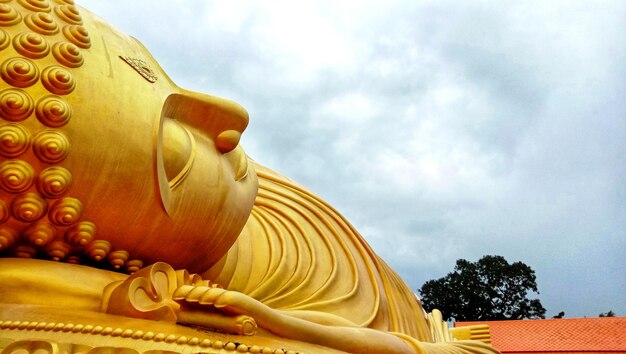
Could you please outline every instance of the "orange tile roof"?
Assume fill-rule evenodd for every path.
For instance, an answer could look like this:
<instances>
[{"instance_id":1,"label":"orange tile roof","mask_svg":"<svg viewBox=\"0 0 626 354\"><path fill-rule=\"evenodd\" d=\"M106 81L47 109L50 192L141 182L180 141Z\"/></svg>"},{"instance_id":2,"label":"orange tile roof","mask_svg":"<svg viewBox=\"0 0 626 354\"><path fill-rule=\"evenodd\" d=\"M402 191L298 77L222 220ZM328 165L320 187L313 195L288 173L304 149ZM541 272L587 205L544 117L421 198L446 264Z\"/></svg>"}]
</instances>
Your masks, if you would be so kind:
<instances>
[{"instance_id":1,"label":"orange tile roof","mask_svg":"<svg viewBox=\"0 0 626 354\"><path fill-rule=\"evenodd\" d=\"M601 318L576 318L532 320L487 321L481 322L456 322L454 327L482 324L489 325L493 346L503 352L517 354L525 353L544 354L557 352L565 354L585 352L589 354L593 352L608 354L626 353L626 317L605 317Z\"/></svg>"}]
</instances>

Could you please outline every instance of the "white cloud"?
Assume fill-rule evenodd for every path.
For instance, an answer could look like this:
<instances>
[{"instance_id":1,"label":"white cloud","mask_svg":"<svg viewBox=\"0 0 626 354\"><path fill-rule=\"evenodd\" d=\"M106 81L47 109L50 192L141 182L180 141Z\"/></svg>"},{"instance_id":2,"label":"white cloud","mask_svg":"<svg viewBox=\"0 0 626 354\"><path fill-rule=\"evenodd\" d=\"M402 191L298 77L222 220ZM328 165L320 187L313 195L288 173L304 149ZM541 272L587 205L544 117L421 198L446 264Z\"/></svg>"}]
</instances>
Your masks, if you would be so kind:
<instances>
[{"instance_id":1,"label":"white cloud","mask_svg":"<svg viewBox=\"0 0 626 354\"><path fill-rule=\"evenodd\" d=\"M501 254L511 261L523 260L537 271L542 300L550 315L563 310L569 316L593 316L611 309L621 315L626 314L626 246L626 192L623 181L626 177L626 107L624 103L626 48L620 40L625 30L626 4L618 1L524 1L513 3L488 2L394 1L382 2L336 1L297 2L287 1L179 1L175 2L85 0L80 3L142 40L181 86L229 97L245 104L253 118L243 140L251 156L309 187L341 210L413 287L451 271L456 258L477 259L484 254Z\"/></svg>"}]
</instances>

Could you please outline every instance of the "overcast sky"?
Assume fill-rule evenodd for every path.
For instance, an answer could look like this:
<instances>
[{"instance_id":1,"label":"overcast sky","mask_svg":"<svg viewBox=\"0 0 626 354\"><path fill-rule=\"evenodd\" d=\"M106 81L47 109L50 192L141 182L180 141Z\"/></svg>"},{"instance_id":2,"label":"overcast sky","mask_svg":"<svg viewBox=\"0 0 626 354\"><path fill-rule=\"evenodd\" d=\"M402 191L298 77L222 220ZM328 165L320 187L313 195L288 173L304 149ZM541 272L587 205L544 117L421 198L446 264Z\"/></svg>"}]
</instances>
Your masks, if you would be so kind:
<instances>
[{"instance_id":1,"label":"overcast sky","mask_svg":"<svg viewBox=\"0 0 626 354\"><path fill-rule=\"evenodd\" d=\"M327 200L348 218L387 262L416 290L427 280L447 275L459 257L474 261L486 254L502 255L511 262L523 261L536 271L541 301L550 317L564 310L567 317L593 317L610 310L626 316L626 2L622 1L369 1L227 1L81 0L76 1L143 42L179 86L233 99L247 107L252 121L242 141L250 157L294 179Z\"/></svg>"}]
</instances>

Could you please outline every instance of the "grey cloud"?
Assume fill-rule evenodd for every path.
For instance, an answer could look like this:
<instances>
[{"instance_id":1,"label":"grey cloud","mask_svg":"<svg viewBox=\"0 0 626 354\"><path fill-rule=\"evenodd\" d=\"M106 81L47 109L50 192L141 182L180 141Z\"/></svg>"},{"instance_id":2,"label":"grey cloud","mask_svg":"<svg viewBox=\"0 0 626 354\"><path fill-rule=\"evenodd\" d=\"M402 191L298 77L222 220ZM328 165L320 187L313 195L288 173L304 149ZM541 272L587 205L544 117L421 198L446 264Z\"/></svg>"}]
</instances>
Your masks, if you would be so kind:
<instances>
[{"instance_id":1,"label":"grey cloud","mask_svg":"<svg viewBox=\"0 0 626 354\"><path fill-rule=\"evenodd\" d=\"M537 271L541 299L551 315L563 310L569 316L593 316L611 309L621 315L626 314L626 233L626 190L623 182L626 176L625 46L618 40L623 37L626 6L618 1L583 2L527 1L513 3L485 2L470 3L397 1L352 7L348 2L319 3L314 14L327 21L322 38L307 37L319 50L332 51L336 40L344 45L333 64L331 52L317 63L290 50L281 36L271 37L272 30L307 30L276 27L275 21L291 14L272 13L259 2L226 12L230 6L214 2L177 2L178 15L171 15L171 2L80 1L143 41L181 86L231 98L245 105L253 118L243 141L252 157L310 188L340 210L413 288L450 271L456 258L477 259L484 254L501 254L511 261L523 260ZM329 37L330 30L337 30L337 38Z\"/></svg>"}]
</instances>

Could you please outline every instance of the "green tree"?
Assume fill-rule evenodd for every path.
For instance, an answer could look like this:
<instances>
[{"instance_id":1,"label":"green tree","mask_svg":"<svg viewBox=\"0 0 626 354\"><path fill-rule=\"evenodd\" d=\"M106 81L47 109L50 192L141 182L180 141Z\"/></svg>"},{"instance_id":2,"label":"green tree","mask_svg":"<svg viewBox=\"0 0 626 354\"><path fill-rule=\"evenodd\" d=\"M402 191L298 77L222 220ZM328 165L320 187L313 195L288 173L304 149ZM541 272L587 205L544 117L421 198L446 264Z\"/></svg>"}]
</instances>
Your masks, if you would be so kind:
<instances>
[{"instance_id":1,"label":"green tree","mask_svg":"<svg viewBox=\"0 0 626 354\"><path fill-rule=\"evenodd\" d=\"M600 312L599 317L615 317L615 313L611 310L605 313L601 313Z\"/></svg>"},{"instance_id":2,"label":"green tree","mask_svg":"<svg viewBox=\"0 0 626 354\"><path fill-rule=\"evenodd\" d=\"M428 281L419 290L425 310L431 311L436 308L440 310L446 320L465 321L506 320L511 319L544 318L546 311L538 299L527 299L528 291L538 293L535 274L531 268L522 262L508 263L503 257L486 255L476 262L470 262L464 259L457 260L454 271L442 278Z\"/></svg>"}]
</instances>

